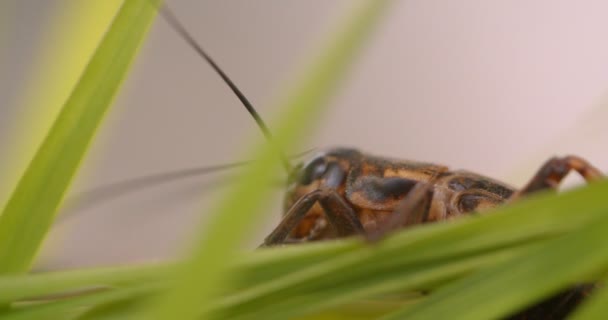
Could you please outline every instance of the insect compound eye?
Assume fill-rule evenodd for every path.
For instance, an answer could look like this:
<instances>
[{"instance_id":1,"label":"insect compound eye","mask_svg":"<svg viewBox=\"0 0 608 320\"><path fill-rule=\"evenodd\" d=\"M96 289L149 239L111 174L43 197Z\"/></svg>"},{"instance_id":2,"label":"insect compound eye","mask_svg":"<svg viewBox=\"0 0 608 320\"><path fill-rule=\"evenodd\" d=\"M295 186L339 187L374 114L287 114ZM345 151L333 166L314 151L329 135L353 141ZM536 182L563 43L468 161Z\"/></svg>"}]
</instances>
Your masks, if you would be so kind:
<instances>
[{"instance_id":1,"label":"insect compound eye","mask_svg":"<svg viewBox=\"0 0 608 320\"><path fill-rule=\"evenodd\" d=\"M326 172L327 168L327 163L323 157L317 157L310 162L304 166L299 182L304 185L308 185L313 181L321 177Z\"/></svg>"}]
</instances>

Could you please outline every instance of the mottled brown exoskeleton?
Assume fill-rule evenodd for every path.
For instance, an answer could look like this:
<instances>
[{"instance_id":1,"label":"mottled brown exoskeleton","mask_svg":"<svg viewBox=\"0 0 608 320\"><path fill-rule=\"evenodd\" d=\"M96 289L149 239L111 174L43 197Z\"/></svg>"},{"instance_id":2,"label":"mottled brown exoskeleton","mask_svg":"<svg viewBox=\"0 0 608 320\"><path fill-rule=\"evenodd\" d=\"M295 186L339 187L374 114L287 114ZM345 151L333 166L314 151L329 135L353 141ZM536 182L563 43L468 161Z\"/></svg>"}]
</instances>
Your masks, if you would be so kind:
<instances>
[{"instance_id":1,"label":"mottled brown exoskeleton","mask_svg":"<svg viewBox=\"0 0 608 320\"><path fill-rule=\"evenodd\" d=\"M384 158L362 153L354 149L335 148L318 154L309 161L293 170L285 200L285 213L280 225L263 241L266 246L284 243L319 240L357 235L361 235L373 240L395 228L405 228L412 225L450 219L463 215L482 212L508 202L541 190L557 188L562 179L572 170L578 172L585 180L590 181L602 178L602 173L580 157L572 156L553 158L546 162L526 186L519 190L493 179L463 170L451 171L445 166L428 163Z\"/></svg>"},{"instance_id":2,"label":"mottled brown exoskeleton","mask_svg":"<svg viewBox=\"0 0 608 320\"><path fill-rule=\"evenodd\" d=\"M453 171L442 165L384 158L363 153L354 149L336 148L318 154L304 164L292 170L287 157L281 154L282 162L290 173L290 183L285 199L285 213L279 225L265 239L263 246L323 240L340 237L361 236L375 242L392 230L418 224L447 220L474 213L482 212L541 190L556 189L563 178L571 171L577 171L587 182L602 178L601 172L579 157L573 156L551 159L545 163L527 185L518 190L498 181L467 171ZM563 319L585 296L592 289L592 285L582 285L553 297L510 318L536 320ZM251 114L268 139L272 141L271 136L266 126L251 104L234 84L192 37L167 8L163 7L160 11L169 23L201 57L207 61L229 86Z\"/></svg>"},{"instance_id":3,"label":"mottled brown exoskeleton","mask_svg":"<svg viewBox=\"0 0 608 320\"><path fill-rule=\"evenodd\" d=\"M428 163L391 159L364 154L354 149L335 148L318 154L303 165L296 167L292 174L285 200L284 216L281 222L265 240L263 246L321 240L359 235L375 241L392 230L418 224L447 220L473 213L479 213L538 191L556 188L569 172L576 171L588 182L603 178L602 173L582 158L574 156L549 159L539 170L526 186L519 190L493 179L463 170L451 171L445 166ZM516 320L534 320L564 319L592 289L594 285L580 285L508 318Z\"/></svg>"}]
</instances>

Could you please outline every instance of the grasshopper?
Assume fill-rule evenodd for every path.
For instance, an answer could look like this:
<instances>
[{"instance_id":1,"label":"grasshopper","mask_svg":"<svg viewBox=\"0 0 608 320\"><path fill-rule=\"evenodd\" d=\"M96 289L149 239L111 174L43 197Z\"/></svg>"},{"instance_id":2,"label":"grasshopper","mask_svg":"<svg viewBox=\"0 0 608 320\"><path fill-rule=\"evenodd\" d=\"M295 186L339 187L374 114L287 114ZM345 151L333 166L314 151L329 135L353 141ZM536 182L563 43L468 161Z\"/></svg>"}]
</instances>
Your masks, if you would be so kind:
<instances>
[{"instance_id":1,"label":"grasshopper","mask_svg":"<svg viewBox=\"0 0 608 320\"><path fill-rule=\"evenodd\" d=\"M284 214L281 221L264 240L262 247L354 236L361 236L372 242L397 229L402 229L415 225L453 219L460 216L483 212L540 191L557 188L566 175L574 170L588 182L604 178L602 172L579 156L552 157L543 165L523 188L517 189L499 181L471 172L460 170L452 170L442 165L374 156L351 148L333 148L318 153L302 164L292 167L284 153L280 152L281 161L289 173L289 181L284 204ZM539 304L510 317L510 319L564 319L592 289L594 285L582 285L559 294ZM272 144L272 135L260 116L245 96L185 29L167 6L161 6L160 13L185 41L205 60L209 63L245 106L267 138Z\"/></svg>"}]
</instances>

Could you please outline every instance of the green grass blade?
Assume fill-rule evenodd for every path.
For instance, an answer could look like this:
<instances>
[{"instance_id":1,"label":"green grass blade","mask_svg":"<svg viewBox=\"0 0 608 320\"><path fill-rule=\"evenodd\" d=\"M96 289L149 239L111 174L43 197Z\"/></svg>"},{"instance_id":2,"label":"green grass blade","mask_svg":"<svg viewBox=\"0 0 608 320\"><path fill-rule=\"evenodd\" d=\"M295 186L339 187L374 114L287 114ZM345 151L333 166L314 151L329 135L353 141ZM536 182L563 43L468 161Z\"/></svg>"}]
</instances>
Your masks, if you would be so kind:
<instances>
[{"instance_id":1,"label":"green grass blade","mask_svg":"<svg viewBox=\"0 0 608 320\"><path fill-rule=\"evenodd\" d=\"M55 294L64 294L73 291L79 291L87 288L106 287L117 287L126 286L132 284L151 283L163 278L170 266L152 266L136 267L131 267L105 268L75 270L35 274L6 276L0 277L0 304L4 303L8 303L19 300L35 298L43 296L49 296Z\"/></svg>"},{"instance_id":2,"label":"green grass blade","mask_svg":"<svg viewBox=\"0 0 608 320\"><path fill-rule=\"evenodd\" d=\"M448 280L484 266L498 263L513 252L529 246L545 243L560 236L574 232L603 216L608 209L604 194L608 193L608 182L602 182L559 195L547 194L524 200L480 217L468 217L447 223L425 225L395 234L373 247L364 245L356 239L352 239L287 247L272 248L244 254L239 262L230 269L230 273L238 276L238 286L223 297L213 302L211 308L233 316L247 318L253 315L263 317L301 315L331 308L360 299L402 290L428 290ZM123 286L130 278L135 285L164 283L164 274L171 265L62 272L24 276L0 276L0 297L5 301L54 293L60 293L102 284ZM304 298L305 304L297 302Z\"/></svg>"},{"instance_id":3,"label":"green grass blade","mask_svg":"<svg viewBox=\"0 0 608 320\"><path fill-rule=\"evenodd\" d=\"M129 66L156 13L155 8L149 4L149 0L127 0L122 6L111 27L104 37L81 78L11 196L0 218L0 274L27 272L44 237L53 221L54 215L95 133L127 72Z\"/></svg>"},{"instance_id":4,"label":"green grass blade","mask_svg":"<svg viewBox=\"0 0 608 320\"><path fill-rule=\"evenodd\" d=\"M0 203L5 203L37 150L73 89L103 36L109 27L124 0L107 0L105 1L73 1L53 2L52 19L48 22L39 21L43 40L34 57L28 60L29 67L24 77L28 80L18 94L19 100L14 103L19 112L13 115L13 120L5 132L8 136L19 137L17 143L13 143L8 150L3 150L2 163L0 167L0 174L3 178L0 182ZM9 15L14 18L8 11L2 9L2 14ZM3 1L4 6L11 2Z\"/></svg>"},{"instance_id":5,"label":"green grass blade","mask_svg":"<svg viewBox=\"0 0 608 320\"><path fill-rule=\"evenodd\" d=\"M4 320L27 320L50 319L76 319L85 311L93 306L98 306L125 301L131 301L134 299L144 297L149 292L153 290L150 286L143 285L120 290L104 291L96 294L80 295L68 299L52 301L53 302L17 307L0 313L0 318Z\"/></svg>"},{"instance_id":6,"label":"green grass blade","mask_svg":"<svg viewBox=\"0 0 608 320\"><path fill-rule=\"evenodd\" d=\"M387 239L372 248L365 246L353 252L343 254L314 265L308 265L283 276L277 276L273 279L243 289L228 299L232 302L223 305L224 308L233 308L261 301L269 301L287 296L300 294L303 286L321 286L325 284L330 286L338 281L354 281L360 277L373 278L389 268L400 268L404 270L410 264L431 263L439 259L469 255L481 252L491 252L504 247L523 244L563 233L574 228L578 228L608 211L608 205L605 201L605 195L608 191L608 182L602 182L588 188L577 190L559 196L544 195L502 208L481 218L471 217L460 219L451 223L427 225L405 231ZM572 212L579 213L573 216Z\"/></svg>"},{"instance_id":7,"label":"green grass blade","mask_svg":"<svg viewBox=\"0 0 608 320\"><path fill-rule=\"evenodd\" d=\"M276 151L272 145L266 144L256 150L252 158L258 160L243 171L241 183L228 193L215 211L216 215L209 225L200 228L202 236L196 243L194 252L176 275L175 286L155 305L149 311L148 319L193 319L200 316L201 306L207 303L220 292L220 288L230 286L226 267L235 259L237 250L261 219L261 210L267 203L266 199L269 191L259 186L258 177L270 176L277 170L275 165ZM318 115L351 62L354 54L386 5L387 1L372 0L366 2L362 8L346 26L345 31L332 40L330 46L312 68L310 74L304 77L302 85L297 87L285 104L285 114L274 132L279 146L292 145L305 136L306 130Z\"/></svg>"},{"instance_id":8,"label":"green grass blade","mask_svg":"<svg viewBox=\"0 0 608 320\"><path fill-rule=\"evenodd\" d=\"M174 266L173 264L162 264L160 265L152 265L98 268L48 272L22 275L10 275L0 276L0 304L7 303L20 300L67 293L93 287L122 287L131 285L163 281ZM336 243L326 244L316 243L303 246L276 248L280 250L265 250L245 254L231 269L235 273L240 275L239 286L246 287L264 282L282 275L290 273L304 266L311 265L333 257L355 248L354 244L351 240L349 243Z\"/></svg>"},{"instance_id":9,"label":"green grass blade","mask_svg":"<svg viewBox=\"0 0 608 320\"><path fill-rule=\"evenodd\" d=\"M577 231L556 239L522 257L473 275L432 295L422 303L387 317L382 320L411 319L491 319L503 317L530 304L584 280L608 268L608 251L596 249L608 247L608 214L596 221L592 221Z\"/></svg>"},{"instance_id":10,"label":"green grass blade","mask_svg":"<svg viewBox=\"0 0 608 320\"><path fill-rule=\"evenodd\" d=\"M601 319L605 317L608 313L608 290L605 286L608 280L608 277L604 276L601 282L599 287L594 290L596 290L591 297L587 299L579 309L575 311L569 319L574 320L588 320Z\"/></svg>"},{"instance_id":11,"label":"green grass blade","mask_svg":"<svg viewBox=\"0 0 608 320\"><path fill-rule=\"evenodd\" d=\"M345 281L336 281L329 283L324 283L314 288L306 289L302 288L296 292L287 292L281 298L274 297L265 300L264 306L260 308L261 303L253 304L247 309L240 306L227 310L227 318L242 320L265 319L289 319L340 306L367 298L380 297L385 294L410 291L414 292L432 287L439 283L448 282L453 279L467 274L482 267L499 263L519 255L523 252L529 251L530 247L524 246L523 247L464 257L442 260L403 267L396 267L376 272L368 272L364 276L354 277Z\"/></svg>"},{"instance_id":12,"label":"green grass blade","mask_svg":"<svg viewBox=\"0 0 608 320\"><path fill-rule=\"evenodd\" d=\"M146 302L146 299L136 298L126 299L117 299L108 303L102 304L95 307L91 309L77 318L77 320L112 320L119 319L123 317L127 314L135 312L141 308L142 304Z\"/></svg>"},{"instance_id":13,"label":"green grass blade","mask_svg":"<svg viewBox=\"0 0 608 320\"><path fill-rule=\"evenodd\" d=\"M409 287L407 282L399 283L417 269L408 266L425 265L431 267L439 261L447 266L453 261L473 255L495 254L511 245L519 246L536 241L551 238L580 227L608 211L603 195L608 192L608 181L560 195L543 195L508 206L479 218L471 217L448 223L427 225L401 232L388 238L374 247L362 246L359 241L352 239L290 247L274 248L248 253L241 258L245 260L229 270L240 277L238 288L227 296L214 303L215 308L246 308L241 311L235 310L229 311L248 313L257 308L265 308L261 301L284 300L317 291L323 291L341 282L352 282L357 288L341 287L344 292L335 295L349 296L354 299L362 295L353 296L356 289L376 294ZM150 272L150 282L162 277L161 272L153 273L154 267L139 267L132 270L125 269L75 272L68 272L34 275L30 278L22 276L0 278L0 295L5 301L25 297L18 292L34 296L54 292L58 293L98 284L104 281L111 285L129 278L145 277L146 272ZM315 310L326 308L328 299L320 296L305 307ZM302 306L294 306L294 314L301 312ZM396 287L382 287L385 283L400 285ZM368 284L356 283L363 278ZM437 274L435 280L447 275ZM576 216L570 213L578 209ZM384 273L393 278L385 278Z\"/></svg>"},{"instance_id":14,"label":"green grass blade","mask_svg":"<svg viewBox=\"0 0 608 320\"><path fill-rule=\"evenodd\" d=\"M409 296L389 297L384 297L376 299L365 299L352 303L347 304L340 308L336 309L332 309L319 313L304 317L298 317L293 319L302 320L361 320L376 319L383 315L395 310L399 309L416 302L423 298L419 296L421 295L413 294Z\"/></svg>"}]
</instances>

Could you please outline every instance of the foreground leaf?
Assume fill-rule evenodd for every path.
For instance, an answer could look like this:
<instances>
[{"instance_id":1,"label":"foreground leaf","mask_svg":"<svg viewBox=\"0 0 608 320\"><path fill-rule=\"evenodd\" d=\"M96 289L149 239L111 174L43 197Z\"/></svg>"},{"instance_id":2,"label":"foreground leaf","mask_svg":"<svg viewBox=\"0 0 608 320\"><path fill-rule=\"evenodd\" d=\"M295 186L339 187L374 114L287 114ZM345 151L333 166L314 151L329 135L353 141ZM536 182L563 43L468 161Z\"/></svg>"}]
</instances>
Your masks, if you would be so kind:
<instances>
[{"instance_id":1,"label":"foreground leaf","mask_svg":"<svg viewBox=\"0 0 608 320\"><path fill-rule=\"evenodd\" d=\"M544 194L506 206L480 217L471 216L449 222L424 225L400 232L373 246L366 245L357 239L345 239L294 246L271 248L243 254L242 259L227 271L234 276L238 286L211 303L208 308L234 318L248 319L263 318L286 318L321 312L369 298L383 299L385 294L415 290L432 291L472 272L495 266L512 259L519 262L527 261L528 257L521 254L567 235L578 234L581 229L606 216L608 205L604 195L608 193L608 180L559 195ZM48 273L36 275L0 277L0 302L82 289L104 284L115 287L117 291L142 285L161 285L130 298L136 299L166 288L167 271L174 266L150 266ZM551 250L534 250L536 262L562 253L562 247ZM115 296L116 300L101 296L97 300L93 294L87 302L90 306L121 301L125 297ZM567 266L581 262L565 259L555 278L567 277ZM80 307L82 302L75 301L72 305L63 305L64 310ZM475 301L467 300L466 304L472 305ZM537 283L542 291L545 284Z\"/></svg>"},{"instance_id":2,"label":"foreground leaf","mask_svg":"<svg viewBox=\"0 0 608 320\"><path fill-rule=\"evenodd\" d=\"M585 301L577 311L576 309L573 315L572 314L571 320L587 320L602 319L608 312L608 289L606 286L607 280L608 282L608 278L604 273L601 283L598 288L596 288L592 296Z\"/></svg>"},{"instance_id":3,"label":"foreground leaf","mask_svg":"<svg viewBox=\"0 0 608 320\"><path fill-rule=\"evenodd\" d=\"M373 287L378 283L395 281L395 279L384 279L383 274L389 274L395 277L406 276L411 270L409 266L432 266L439 262L447 264L453 259L480 254L490 255L507 248L520 246L557 236L580 228L608 212L608 205L604 195L608 193L608 182L605 181L586 188L572 191L556 197L548 194L537 196L499 209L480 218L471 216L448 223L440 223L416 227L398 234L373 247L364 246L358 250L340 255L317 264L304 266L298 270L281 277L277 277L251 287L245 288L229 298L222 306L229 312L242 312L247 313L272 301L280 301L300 295L304 292L315 292L319 293L334 287L339 283L349 283L356 284L361 278L370 282L366 286ZM290 311L295 313L298 309L311 308L315 305L327 305L328 299L319 294L319 300L309 301L307 305L294 305ZM344 290L342 294L346 296L354 292L352 287ZM269 310L268 314L274 314L277 310ZM400 287L392 287L393 292Z\"/></svg>"},{"instance_id":4,"label":"foreground leaf","mask_svg":"<svg viewBox=\"0 0 608 320\"><path fill-rule=\"evenodd\" d=\"M209 224L198 229L202 236L195 242L194 252L175 274L175 284L158 304L151 306L146 319L193 319L200 316L201 306L206 304L225 289L231 287L235 281L227 272L229 266L237 255L237 250L248 236L258 225L262 217L262 209L267 203L268 189L259 187L259 177L271 176L276 171L275 160L277 156L275 148L271 143L256 149L253 158L258 160L242 172L240 184L230 190L214 212L215 216ZM347 25L343 33L332 39L328 48L313 67L300 86L296 88L285 104L285 113L275 131L276 143L281 146L293 145L303 138L308 127L318 115L344 74L356 51L361 45L366 35L379 17L382 10L388 2L384 0L374 0L367 2ZM203 318L211 316L207 313Z\"/></svg>"},{"instance_id":5,"label":"foreground leaf","mask_svg":"<svg viewBox=\"0 0 608 320\"><path fill-rule=\"evenodd\" d=\"M101 122L126 74L130 64L155 15L154 7L150 5L149 0L127 0L123 5L108 32L105 36L78 83L17 186L0 217L0 274L26 272L35 256L40 245L53 221L54 215L75 174L98 127Z\"/></svg>"},{"instance_id":6,"label":"foreground leaf","mask_svg":"<svg viewBox=\"0 0 608 320\"><path fill-rule=\"evenodd\" d=\"M608 213L604 217L591 222L576 232L560 237L521 257L466 278L432 295L423 302L404 311L396 313L382 320L412 319L492 319L506 316L531 304L585 280L606 270L608 266L608 250L598 249L608 247ZM470 304L475 301L474 307Z\"/></svg>"}]
</instances>

